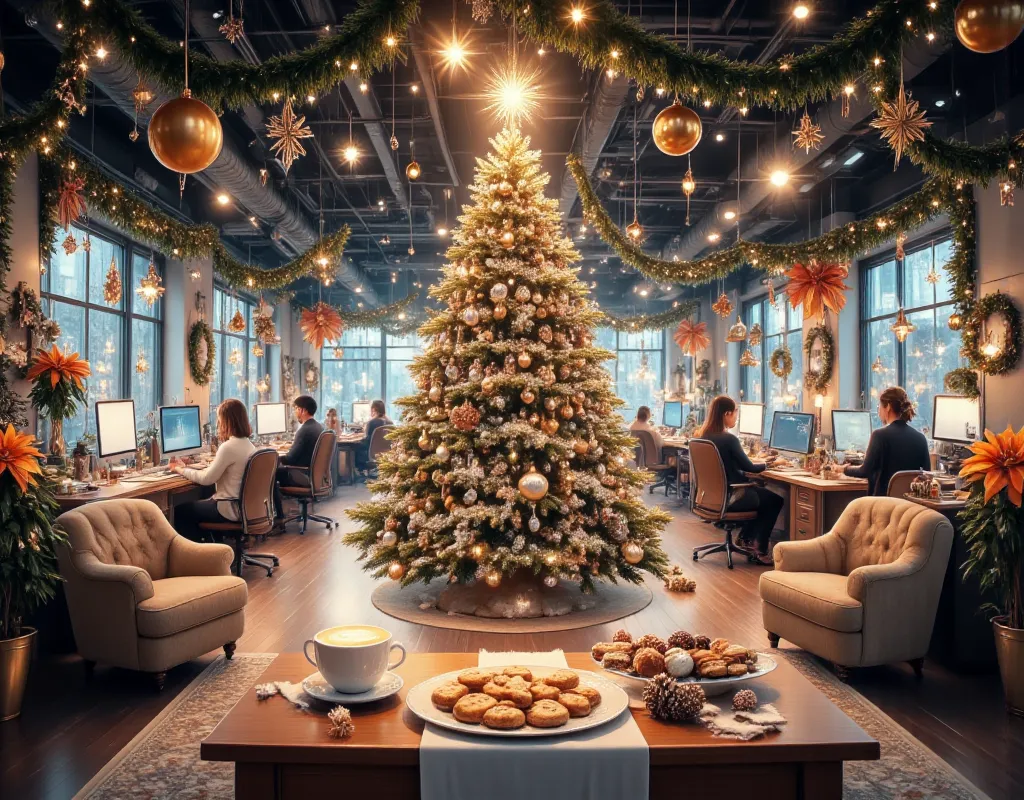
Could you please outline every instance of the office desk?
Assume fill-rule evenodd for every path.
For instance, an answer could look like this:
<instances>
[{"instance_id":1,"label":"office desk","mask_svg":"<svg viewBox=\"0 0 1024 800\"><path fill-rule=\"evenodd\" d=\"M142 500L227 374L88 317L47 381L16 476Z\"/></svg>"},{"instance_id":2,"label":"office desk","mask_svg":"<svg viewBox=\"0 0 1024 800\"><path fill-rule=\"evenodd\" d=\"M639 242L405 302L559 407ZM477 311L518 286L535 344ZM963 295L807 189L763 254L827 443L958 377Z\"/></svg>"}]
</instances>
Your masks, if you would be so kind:
<instances>
[{"instance_id":1,"label":"office desk","mask_svg":"<svg viewBox=\"0 0 1024 800\"><path fill-rule=\"evenodd\" d=\"M114 485L102 486L95 492L75 495L57 495L56 497L61 513L87 504L104 500L119 499L146 499L155 502L173 525L173 500L176 496L196 490L197 494L200 487L182 476L173 474L155 481L137 482L121 481Z\"/></svg>"},{"instance_id":2,"label":"office desk","mask_svg":"<svg viewBox=\"0 0 1024 800\"><path fill-rule=\"evenodd\" d=\"M749 473L750 478L785 487L789 510L788 517L788 531L790 540L796 541L817 537L830 530L846 506L852 500L867 494L869 484L863 479L824 479L804 474L796 474L779 470L766 470L759 473Z\"/></svg>"},{"instance_id":3,"label":"office desk","mask_svg":"<svg viewBox=\"0 0 1024 800\"><path fill-rule=\"evenodd\" d=\"M685 476L687 487L689 483L689 454L688 439L681 437L664 437L662 441L663 457L668 458L670 453L675 453L676 461L676 475L677 497L678 502L682 504L684 500L683 484ZM689 491L686 491L685 499L689 499Z\"/></svg>"}]
</instances>

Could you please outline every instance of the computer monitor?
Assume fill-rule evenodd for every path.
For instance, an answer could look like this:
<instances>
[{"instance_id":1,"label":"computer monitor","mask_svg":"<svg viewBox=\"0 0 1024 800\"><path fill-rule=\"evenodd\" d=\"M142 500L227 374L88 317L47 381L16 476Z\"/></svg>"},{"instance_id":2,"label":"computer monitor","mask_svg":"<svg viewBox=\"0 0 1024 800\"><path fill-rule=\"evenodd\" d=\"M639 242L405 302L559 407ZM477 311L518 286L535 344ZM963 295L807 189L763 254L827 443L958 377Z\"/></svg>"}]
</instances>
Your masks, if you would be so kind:
<instances>
[{"instance_id":1,"label":"computer monitor","mask_svg":"<svg viewBox=\"0 0 1024 800\"><path fill-rule=\"evenodd\" d=\"M199 405L183 405L181 406L163 406L159 408L159 423L161 454L180 456L201 452L203 445Z\"/></svg>"},{"instance_id":2,"label":"computer monitor","mask_svg":"<svg viewBox=\"0 0 1024 800\"><path fill-rule=\"evenodd\" d=\"M97 454L99 458L108 458L135 452L137 447L136 421L134 399L122 400L98 401L95 404L97 441Z\"/></svg>"},{"instance_id":3,"label":"computer monitor","mask_svg":"<svg viewBox=\"0 0 1024 800\"><path fill-rule=\"evenodd\" d=\"M936 440L964 444L971 443L977 440L981 432L981 410L979 401L954 395L935 395L933 409L932 438Z\"/></svg>"},{"instance_id":4,"label":"computer monitor","mask_svg":"<svg viewBox=\"0 0 1024 800\"><path fill-rule=\"evenodd\" d=\"M287 403L280 402L278 403L259 403L255 405L256 434L262 436L280 434L287 432Z\"/></svg>"},{"instance_id":5,"label":"computer monitor","mask_svg":"<svg viewBox=\"0 0 1024 800\"><path fill-rule=\"evenodd\" d=\"M796 453L807 454L811 452L812 448L814 428L814 415L810 413L796 412L774 412L770 440L770 447L779 450Z\"/></svg>"},{"instance_id":6,"label":"computer monitor","mask_svg":"<svg viewBox=\"0 0 1024 800\"><path fill-rule=\"evenodd\" d=\"M866 452L869 439L872 431L871 416L868 411L835 409L831 410L833 438L836 451L847 451Z\"/></svg>"},{"instance_id":7,"label":"computer monitor","mask_svg":"<svg viewBox=\"0 0 1024 800\"><path fill-rule=\"evenodd\" d=\"M352 422L356 424L364 424L370 420L370 410L371 404L368 402L354 402L352 405Z\"/></svg>"},{"instance_id":8,"label":"computer monitor","mask_svg":"<svg viewBox=\"0 0 1024 800\"><path fill-rule=\"evenodd\" d=\"M764 420L764 405L760 403L739 402L739 413L738 430L740 435L745 436L753 436L759 438L763 436Z\"/></svg>"},{"instance_id":9,"label":"computer monitor","mask_svg":"<svg viewBox=\"0 0 1024 800\"><path fill-rule=\"evenodd\" d=\"M682 427L683 423L682 405L681 401L669 401L664 403L663 414L663 425L667 427L676 428Z\"/></svg>"}]
</instances>

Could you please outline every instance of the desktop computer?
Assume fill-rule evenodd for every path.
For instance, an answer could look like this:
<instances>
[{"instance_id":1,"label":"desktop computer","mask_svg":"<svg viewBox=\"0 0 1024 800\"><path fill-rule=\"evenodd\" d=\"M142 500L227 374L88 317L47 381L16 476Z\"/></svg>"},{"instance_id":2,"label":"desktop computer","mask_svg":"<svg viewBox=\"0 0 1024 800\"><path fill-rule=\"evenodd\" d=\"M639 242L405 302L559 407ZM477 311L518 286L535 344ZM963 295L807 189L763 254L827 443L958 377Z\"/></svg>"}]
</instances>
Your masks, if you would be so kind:
<instances>
[{"instance_id":1,"label":"desktop computer","mask_svg":"<svg viewBox=\"0 0 1024 800\"><path fill-rule=\"evenodd\" d=\"M775 412L773 418L769 446L777 450L806 455L812 452L815 424L814 414L802 412Z\"/></svg>"},{"instance_id":2,"label":"desktop computer","mask_svg":"<svg viewBox=\"0 0 1024 800\"><path fill-rule=\"evenodd\" d=\"M287 432L287 407L284 402L276 403L259 403L255 405L256 435L263 436L282 434Z\"/></svg>"},{"instance_id":3,"label":"desktop computer","mask_svg":"<svg viewBox=\"0 0 1024 800\"><path fill-rule=\"evenodd\" d=\"M963 445L971 444L979 438L981 431L981 408L979 402L965 397L952 395L935 395L933 403L933 413L932 436L934 440Z\"/></svg>"},{"instance_id":4,"label":"desktop computer","mask_svg":"<svg viewBox=\"0 0 1024 800\"><path fill-rule=\"evenodd\" d=\"M162 406L158 409L161 453L165 456L181 457L201 452L203 448L202 431L199 405L184 405L182 406Z\"/></svg>"},{"instance_id":5,"label":"desktop computer","mask_svg":"<svg viewBox=\"0 0 1024 800\"><path fill-rule=\"evenodd\" d=\"M95 404L97 444L97 456L102 459L135 453L137 445L135 407L134 400L120 400L98 401Z\"/></svg>"},{"instance_id":6,"label":"desktop computer","mask_svg":"<svg viewBox=\"0 0 1024 800\"><path fill-rule=\"evenodd\" d=\"M758 403L741 402L737 405L739 409L738 432L740 436L755 437L759 439L763 436L764 420L764 413L765 409L764 404Z\"/></svg>"},{"instance_id":7,"label":"desktop computer","mask_svg":"<svg viewBox=\"0 0 1024 800\"><path fill-rule=\"evenodd\" d=\"M832 409L831 413L834 449L840 452L853 451L865 454L872 431L871 418L869 411Z\"/></svg>"},{"instance_id":8,"label":"desktop computer","mask_svg":"<svg viewBox=\"0 0 1024 800\"><path fill-rule=\"evenodd\" d=\"M684 422L683 405L681 401L669 401L664 403L663 414L663 426L677 429L682 427Z\"/></svg>"},{"instance_id":9,"label":"desktop computer","mask_svg":"<svg viewBox=\"0 0 1024 800\"><path fill-rule=\"evenodd\" d=\"M352 422L355 424L366 424L370 418L370 402L354 402L352 405Z\"/></svg>"}]
</instances>

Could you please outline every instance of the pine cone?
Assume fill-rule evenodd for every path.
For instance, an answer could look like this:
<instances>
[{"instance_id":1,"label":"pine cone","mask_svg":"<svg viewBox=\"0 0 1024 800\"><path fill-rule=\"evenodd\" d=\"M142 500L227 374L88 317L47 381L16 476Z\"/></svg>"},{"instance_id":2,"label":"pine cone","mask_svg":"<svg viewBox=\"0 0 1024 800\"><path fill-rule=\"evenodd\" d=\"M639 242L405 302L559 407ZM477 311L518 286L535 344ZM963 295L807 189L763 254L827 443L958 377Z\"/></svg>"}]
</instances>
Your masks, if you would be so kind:
<instances>
[{"instance_id":1,"label":"pine cone","mask_svg":"<svg viewBox=\"0 0 1024 800\"><path fill-rule=\"evenodd\" d=\"M669 591L678 592L694 592L696 587L696 582L681 575L671 575L664 579L665 586Z\"/></svg>"},{"instance_id":2,"label":"pine cone","mask_svg":"<svg viewBox=\"0 0 1024 800\"><path fill-rule=\"evenodd\" d=\"M350 711L346 708L340 705L333 708L328 714L328 719L331 726L328 731L329 738L347 738L353 734L355 728Z\"/></svg>"},{"instance_id":3,"label":"pine cone","mask_svg":"<svg viewBox=\"0 0 1024 800\"><path fill-rule=\"evenodd\" d=\"M613 636L612 641L615 642L632 643L633 639L630 633L624 629L618 629Z\"/></svg>"},{"instance_id":4,"label":"pine cone","mask_svg":"<svg viewBox=\"0 0 1024 800\"><path fill-rule=\"evenodd\" d=\"M670 648L680 648L686 650L696 649L696 642L694 636L688 632L680 630L673 633L668 640L668 644Z\"/></svg>"},{"instance_id":5,"label":"pine cone","mask_svg":"<svg viewBox=\"0 0 1024 800\"><path fill-rule=\"evenodd\" d=\"M737 692L733 698L733 708L737 711L752 711L758 706L758 699L755 693L749 689L744 689Z\"/></svg>"},{"instance_id":6,"label":"pine cone","mask_svg":"<svg viewBox=\"0 0 1024 800\"><path fill-rule=\"evenodd\" d=\"M679 684L669 675L662 673L647 682L642 692L643 699L651 716L657 719L670 722L680 722L696 718L705 702L704 690L696 683Z\"/></svg>"},{"instance_id":7,"label":"pine cone","mask_svg":"<svg viewBox=\"0 0 1024 800\"><path fill-rule=\"evenodd\" d=\"M702 649L710 649L711 641L710 637L703 635L697 635L695 638L695 643L697 648Z\"/></svg>"},{"instance_id":8,"label":"pine cone","mask_svg":"<svg viewBox=\"0 0 1024 800\"><path fill-rule=\"evenodd\" d=\"M662 639L652 634L645 634L635 641L635 649L638 650L644 648L653 648L663 655L668 650L668 644Z\"/></svg>"}]
</instances>

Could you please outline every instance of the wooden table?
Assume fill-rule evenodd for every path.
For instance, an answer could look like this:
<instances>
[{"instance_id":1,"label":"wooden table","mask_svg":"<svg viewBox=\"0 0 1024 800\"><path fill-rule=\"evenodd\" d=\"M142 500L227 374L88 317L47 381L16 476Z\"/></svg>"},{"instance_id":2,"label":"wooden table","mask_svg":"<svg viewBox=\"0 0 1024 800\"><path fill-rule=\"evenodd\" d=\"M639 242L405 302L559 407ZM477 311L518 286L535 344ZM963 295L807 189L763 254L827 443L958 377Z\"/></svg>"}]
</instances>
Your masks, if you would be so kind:
<instances>
[{"instance_id":1,"label":"wooden table","mask_svg":"<svg viewBox=\"0 0 1024 800\"><path fill-rule=\"evenodd\" d=\"M171 474L158 480L150 481L120 481L116 484L100 487L98 491L85 494L67 495L57 495L56 497L61 513L86 504L111 499L147 499L156 503L164 514L173 522L173 509L175 496L193 491L202 488L183 477L175 474Z\"/></svg>"},{"instance_id":2,"label":"wooden table","mask_svg":"<svg viewBox=\"0 0 1024 800\"><path fill-rule=\"evenodd\" d=\"M250 689L200 746L202 759L235 762L235 797L251 800L302 800L337 793L342 786L346 797L419 798L419 743L424 724L405 707L405 694L416 684L440 673L477 665L476 653L411 653L398 671L406 682L399 695L369 706L352 707L356 733L349 739L340 741L327 738L326 706L315 713L302 713L280 697L260 702ZM760 800L841 800L844 760L877 760L881 747L782 658L777 670L755 683L761 701L772 702L789 720L783 731L751 742L713 738L702 726L666 724L651 719L645 710L631 710L650 748L650 798L674 797L683 789L694 798L705 792L714 797L756 797ZM300 653L279 655L259 680L301 681L312 669ZM566 655L571 667L590 670L596 667L586 652Z\"/></svg>"},{"instance_id":3,"label":"wooden table","mask_svg":"<svg viewBox=\"0 0 1024 800\"><path fill-rule=\"evenodd\" d=\"M363 440L363 433L347 433L338 435L336 442L337 456L334 462L338 468L339 479L344 478L344 485L354 485L355 450Z\"/></svg>"},{"instance_id":4,"label":"wooden table","mask_svg":"<svg viewBox=\"0 0 1024 800\"><path fill-rule=\"evenodd\" d=\"M788 516L788 531L790 540L810 539L821 535L832 528L844 509L852 500L867 494L868 484L866 480L854 478L842 479L824 479L804 474L794 474L787 471L770 469L759 473L749 473L750 478L783 486L787 492Z\"/></svg>"}]
</instances>

